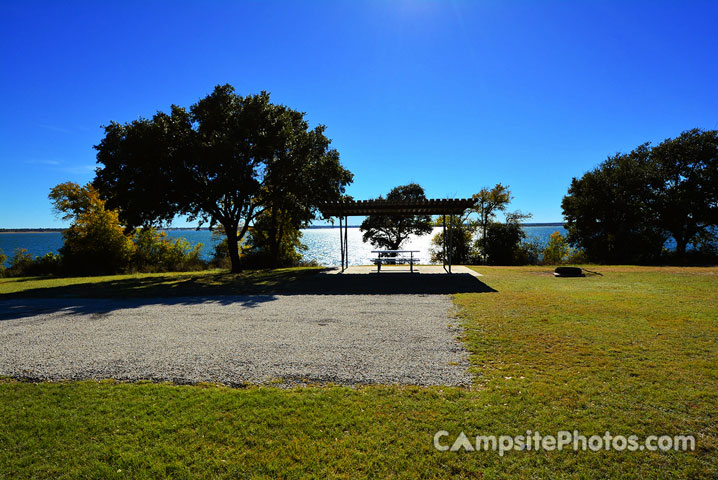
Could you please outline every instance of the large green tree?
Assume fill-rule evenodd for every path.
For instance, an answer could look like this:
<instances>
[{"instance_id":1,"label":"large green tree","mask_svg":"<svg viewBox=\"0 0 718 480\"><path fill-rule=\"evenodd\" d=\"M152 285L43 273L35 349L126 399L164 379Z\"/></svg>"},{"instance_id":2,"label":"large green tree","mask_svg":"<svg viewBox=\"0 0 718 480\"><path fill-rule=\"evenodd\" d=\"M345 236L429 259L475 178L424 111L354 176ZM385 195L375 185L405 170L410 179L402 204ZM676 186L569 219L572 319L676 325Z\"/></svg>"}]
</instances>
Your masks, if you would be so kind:
<instances>
[{"instance_id":1,"label":"large green tree","mask_svg":"<svg viewBox=\"0 0 718 480\"><path fill-rule=\"evenodd\" d=\"M118 209L123 222L128 228L164 223L179 215L185 215L200 224L221 225L227 237L228 250L233 272L242 269L237 246L258 216L266 212L276 212L283 218L274 224L299 228L318 215L318 202L339 199L353 175L340 165L338 152L330 147L322 125L310 130L303 113L271 103L269 93L244 96L236 94L232 85L217 86L211 94L186 109L173 105L169 114L159 112L151 119L141 119L125 124L113 122L105 128L105 138L96 146L99 169L94 183L107 200L108 207ZM282 234L277 232L272 238L281 240Z\"/></svg>"},{"instance_id":2,"label":"large green tree","mask_svg":"<svg viewBox=\"0 0 718 480\"><path fill-rule=\"evenodd\" d=\"M365 218L360 227L365 242L369 241L374 246L396 251L410 235L424 235L432 232L431 217L427 215L370 215ZM386 196L386 200L397 201L426 200L426 196L423 187L415 183L411 183L406 185L394 187ZM381 195L378 199L385 199Z\"/></svg>"},{"instance_id":3,"label":"large green tree","mask_svg":"<svg viewBox=\"0 0 718 480\"><path fill-rule=\"evenodd\" d=\"M669 231L676 243L676 251L679 256L685 256L687 245L700 242L710 236L713 228L718 227L718 131L703 131L695 129L681 133L679 137L666 140L651 150L651 162L657 172L653 185L655 192L655 211L662 227Z\"/></svg>"},{"instance_id":4,"label":"large green tree","mask_svg":"<svg viewBox=\"0 0 718 480\"><path fill-rule=\"evenodd\" d=\"M678 138L668 139L654 147L644 144L627 154L618 154L609 158L595 169L578 179L574 178L562 204L571 243L583 247L591 260L600 262L621 263L648 263L658 261L668 237L673 237L676 243L676 255L684 258L688 244L715 242L715 230L718 225L718 131L703 131L695 129L682 133Z\"/></svg>"},{"instance_id":5,"label":"large green tree","mask_svg":"<svg viewBox=\"0 0 718 480\"><path fill-rule=\"evenodd\" d=\"M591 261L603 263L649 263L655 261L660 255L667 236L655 219L655 198L651 185L656 182L656 171L650 164L650 148L646 143L627 154L617 154L609 158L598 167L579 178L573 178L567 194L561 202L569 240L572 244L583 248Z\"/></svg>"}]
</instances>

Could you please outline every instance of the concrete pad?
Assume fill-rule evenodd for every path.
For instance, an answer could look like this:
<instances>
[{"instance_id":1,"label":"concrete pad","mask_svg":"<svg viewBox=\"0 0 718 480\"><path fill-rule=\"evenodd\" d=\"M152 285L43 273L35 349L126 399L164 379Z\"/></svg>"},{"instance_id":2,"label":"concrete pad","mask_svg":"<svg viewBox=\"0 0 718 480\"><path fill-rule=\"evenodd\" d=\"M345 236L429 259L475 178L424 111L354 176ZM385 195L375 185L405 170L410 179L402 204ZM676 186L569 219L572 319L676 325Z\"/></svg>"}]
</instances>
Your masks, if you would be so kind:
<instances>
[{"instance_id":1,"label":"concrete pad","mask_svg":"<svg viewBox=\"0 0 718 480\"><path fill-rule=\"evenodd\" d=\"M363 274L405 273L409 273L409 265L383 265L380 273L375 265L361 265L359 266L350 266L343 272L337 267L324 271L323 274L342 274L346 275ZM422 274L448 274L442 265L415 265L413 273ZM468 267L462 265L452 266L452 274L468 274L478 278L483 275Z\"/></svg>"}]
</instances>

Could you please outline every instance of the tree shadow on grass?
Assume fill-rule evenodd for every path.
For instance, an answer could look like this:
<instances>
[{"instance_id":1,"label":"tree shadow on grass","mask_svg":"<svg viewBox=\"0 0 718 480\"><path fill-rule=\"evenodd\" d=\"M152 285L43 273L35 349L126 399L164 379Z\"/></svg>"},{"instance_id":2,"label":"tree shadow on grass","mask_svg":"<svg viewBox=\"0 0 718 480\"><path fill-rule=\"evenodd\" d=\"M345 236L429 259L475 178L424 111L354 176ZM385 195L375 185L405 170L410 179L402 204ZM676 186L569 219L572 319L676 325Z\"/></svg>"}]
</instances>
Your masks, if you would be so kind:
<instances>
[{"instance_id":1,"label":"tree shadow on grass","mask_svg":"<svg viewBox=\"0 0 718 480\"><path fill-rule=\"evenodd\" d=\"M204 303L235 304L250 308L273 300L279 295L379 295L411 294L418 295L497 292L471 274L421 274L401 273L379 274L329 274L316 270L273 270L240 274L220 273L179 276L173 275L124 278L102 281L32 288L11 294L0 295L0 320L23 318L42 314L59 313L98 316L120 309L137 308L149 305L195 305Z\"/></svg>"}]
</instances>

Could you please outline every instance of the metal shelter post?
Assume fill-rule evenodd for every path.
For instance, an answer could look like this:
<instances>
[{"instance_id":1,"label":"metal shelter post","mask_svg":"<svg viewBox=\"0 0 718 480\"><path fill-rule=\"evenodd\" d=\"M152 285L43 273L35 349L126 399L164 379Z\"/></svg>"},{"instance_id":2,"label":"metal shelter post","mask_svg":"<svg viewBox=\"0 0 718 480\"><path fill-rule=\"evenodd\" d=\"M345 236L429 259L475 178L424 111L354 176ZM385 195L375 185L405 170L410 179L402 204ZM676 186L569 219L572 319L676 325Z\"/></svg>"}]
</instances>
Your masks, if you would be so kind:
<instances>
[{"instance_id":1,"label":"metal shelter post","mask_svg":"<svg viewBox=\"0 0 718 480\"><path fill-rule=\"evenodd\" d=\"M342 273L344 270L344 253L345 255L342 228L342 218L343 217L339 216L339 226L340 248L340 257Z\"/></svg>"},{"instance_id":2,"label":"metal shelter post","mask_svg":"<svg viewBox=\"0 0 718 480\"><path fill-rule=\"evenodd\" d=\"M348 252L348 237L347 233L348 229L348 218L346 215L344 218L344 238L345 256L344 254L346 267L347 269L349 265Z\"/></svg>"},{"instance_id":3,"label":"metal shelter post","mask_svg":"<svg viewBox=\"0 0 718 480\"><path fill-rule=\"evenodd\" d=\"M453 215L449 215L449 241L448 262L448 266L449 274L453 273L452 272L452 261L453 227Z\"/></svg>"},{"instance_id":4,"label":"metal shelter post","mask_svg":"<svg viewBox=\"0 0 718 480\"><path fill-rule=\"evenodd\" d=\"M442 215L442 225L443 229L442 234L442 245L443 249L442 254L442 265L444 269L445 270L446 270L447 258L447 250L446 246L447 242L446 233L446 214Z\"/></svg>"}]
</instances>

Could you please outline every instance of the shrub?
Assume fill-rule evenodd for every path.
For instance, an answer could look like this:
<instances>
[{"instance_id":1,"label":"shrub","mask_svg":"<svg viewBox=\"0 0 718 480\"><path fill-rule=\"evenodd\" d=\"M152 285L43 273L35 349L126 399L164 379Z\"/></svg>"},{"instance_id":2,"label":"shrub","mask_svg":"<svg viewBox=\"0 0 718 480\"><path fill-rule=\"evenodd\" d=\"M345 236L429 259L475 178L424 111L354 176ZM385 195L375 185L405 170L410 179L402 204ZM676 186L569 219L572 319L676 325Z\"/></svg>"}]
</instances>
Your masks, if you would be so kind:
<instances>
[{"instance_id":1,"label":"shrub","mask_svg":"<svg viewBox=\"0 0 718 480\"><path fill-rule=\"evenodd\" d=\"M301 231L292 224L287 217L280 215L274 218L267 212L257 217L240 247L240 260L242 268L272 268L297 266L302 258L301 252L307 248L301 241Z\"/></svg>"},{"instance_id":2,"label":"shrub","mask_svg":"<svg viewBox=\"0 0 718 480\"><path fill-rule=\"evenodd\" d=\"M81 214L71 226L63 233L64 243L60 250L68 273L80 275L114 274L128 270L135 247L129 237L125 235L119 223L117 212L104 209L104 204L102 208L91 210Z\"/></svg>"},{"instance_id":3,"label":"shrub","mask_svg":"<svg viewBox=\"0 0 718 480\"><path fill-rule=\"evenodd\" d=\"M4 270L4 275L14 277L48 275L56 275L60 273L62 268L61 256L50 252L43 256L32 257L26 249L16 249L13 256L10 260L10 267Z\"/></svg>"},{"instance_id":4,"label":"shrub","mask_svg":"<svg viewBox=\"0 0 718 480\"><path fill-rule=\"evenodd\" d=\"M515 253L514 262L517 265L537 265L539 262L541 257L541 253L543 249L543 244L540 240L525 240L519 243Z\"/></svg>"},{"instance_id":5,"label":"shrub","mask_svg":"<svg viewBox=\"0 0 718 480\"><path fill-rule=\"evenodd\" d=\"M172 242L167 242L168 247L164 250L160 260L160 265L169 271L182 271L199 270L205 268L206 264L200 257L203 244L199 243L193 247L185 238L179 238Z\"/></svg>"},{"instance_id":6,"label":"shrub","mask_svg":"<svg viewBox=\"0 0 718 480\"><path fill-rule=\"evenodd\" d=\"M60 250L63 260L63 265L66 273L83 275L119 273L127 269L135 247L120 225L117 211L105 209L105 200L100 199L99 193L91 184L81 186L71 181L55 186L49 195L55 210L65 220L72 220L71 226L63 233L64 243Z\"/></svg>"},{"instance_id":7,"label":"shrub","mask_svg":"<svg viewBox=\"0 0 718 480\"><path fill-rule=\"evenodd\" d=\"M2 249L0 249L0 277L3 277L5 274L5 263L7 259L7 258Z\"/></svg>"},{"instance_id":8,"label":"shrub","mask_svg":"<svg viewBox=\"0 0 718 480\"><path fill-rule=\"evenodd\" d=\"M310 260L300 259L295 266L300 267L319 267L321 266L317 260L313 259Z\"/></svg>"},{"instance_id":9,"label":"shrub","mask_svg":"<svg viewBox=\"0 0 718 480\"><path fill-rule=\"evenodd\" d=\"M29 275L28 271L30 270L33 263L33 257L28 253L27 249L19 248L15 250L13 255L10 260L10 265L7 271L8 276L22 276Z\"/></svg>"},{"instance_id":10,"label":"shrub","mask_svg":"<svg viewBox=\"0 0 718 480\"><path fill-rule=\"evenodd\" d=\"M590 263L588 257L586 253L583 249L577 248L572 248L571 252L566 261L567 264L585 264Z\"/></svg>"},{"instance_id":11,"label":"shrub","mask_svg":"<svg viewBox=\"0 0 718 480\"><path fill-rule=\"evenodd\" d=\"M144 228L135 230L133 241L135 246L131 261L132 270L146 272L156 272L197 270L205 267L205 263L199 258L203 244L198 244L193 247L183 237L172 242L168 240L166 232L159 232L153 228Z\"/></svg>"},{"instance_id":12,"label":"shrub","mask_svg":"<svg viewBox=\"0 0 718 480\"><path fill-rule=\"evenodd\" d=\"M587 263L588 260L585 253L582 249L575 249L570 246L567 238L563 236L560 232L556 231L551 234L547 247L543 249L542 256L542 264L547 265L559 265L569 263L574 264Z\"/></svg>"},{"instance_id":13,"label":"shrub","mask_svg":"<svg viewBox=\"0 0 718 480\"><path fill-rule=\"evenodd\" d=\"M545 249L543 249L543 256L542 263L548 265L559 265L565 262L571 253L571 248L566 239L560 232L556 231L550 235L549 241Z\"/></svg>"},{"instance_id":14,"label":"shrub","mask_svg":"<svg viewBox=\"0 0 718 480\"><path fill-rule=\"evenodd\" d=\"M58 275L62 273L63 268L63 264L61 255L49 252L42 256L35 257L30 272L31 275Z\"/></svg>"}]
</instances>

